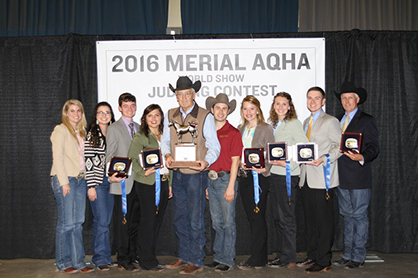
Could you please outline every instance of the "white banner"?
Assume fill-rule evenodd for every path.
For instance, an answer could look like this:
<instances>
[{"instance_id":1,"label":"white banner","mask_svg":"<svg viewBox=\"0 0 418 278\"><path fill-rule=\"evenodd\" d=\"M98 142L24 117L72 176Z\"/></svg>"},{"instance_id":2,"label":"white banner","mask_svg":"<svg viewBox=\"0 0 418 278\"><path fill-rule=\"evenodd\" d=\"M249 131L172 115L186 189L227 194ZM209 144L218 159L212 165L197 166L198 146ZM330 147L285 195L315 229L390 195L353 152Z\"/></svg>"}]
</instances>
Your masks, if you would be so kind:
<instances>
[{"instance_id":1,"label":"white banner","mask_svg":"<svg viewBox=\"0 0 418 278\"><path fill-rule=\"evenodd\" d=\"M119 95L125 92L129 92L136 96L138 109L135 119L138 123L145 107L153 103L159 104L165 113L171 108L178 106L174 93L168 87L169 82L176 88L176 82L179 76L188 75L193 81L201 80L202 88L197 94L196 101L199 106L205 107L206 98L221 93L227 94L230 99L237 99L237 110L227 118L236 127L240 122L240 108L242 100L246 95L255 95L261 103L264 116L267 121L274 95L279 92L284 91L291 94L299 117L301 121L310 115L306 107L306 90L313 86L325 87L325 38L297 38L293 39L239 39L183 40L127 41L97 41L98 91L99 101L108 101L112 106L117 119L121 116L117 108Z\"/></svg>"}]
</instances>

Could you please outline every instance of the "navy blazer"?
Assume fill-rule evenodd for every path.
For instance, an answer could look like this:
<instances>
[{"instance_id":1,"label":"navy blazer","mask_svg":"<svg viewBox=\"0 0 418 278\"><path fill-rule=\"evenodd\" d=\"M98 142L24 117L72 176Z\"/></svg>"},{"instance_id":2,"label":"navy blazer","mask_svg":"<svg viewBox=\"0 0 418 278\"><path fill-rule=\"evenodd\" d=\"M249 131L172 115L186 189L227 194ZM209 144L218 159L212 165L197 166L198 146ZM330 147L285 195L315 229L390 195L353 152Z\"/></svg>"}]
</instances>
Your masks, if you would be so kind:
<instances>
[{"instance_id":1,"label":"navy blazer","mask_svg":"<svg viewBox=\"0 0 418 278\"><path fill-rule=\"evenodd\" d=\"M364 156L364 165L361 165L358 161L353 161L345 155L343 155L339 158L338 163L340 187L344 189L363 189L372 187L372 178L371 163L378 155L380 151L379 148L377 122L371 115L363 112L359 109L354 116L344 132L350 132L361 133L363 134L360 153ZM336 117L341 121L344 115L344 113Z\"/></svg>"}]
</instances>

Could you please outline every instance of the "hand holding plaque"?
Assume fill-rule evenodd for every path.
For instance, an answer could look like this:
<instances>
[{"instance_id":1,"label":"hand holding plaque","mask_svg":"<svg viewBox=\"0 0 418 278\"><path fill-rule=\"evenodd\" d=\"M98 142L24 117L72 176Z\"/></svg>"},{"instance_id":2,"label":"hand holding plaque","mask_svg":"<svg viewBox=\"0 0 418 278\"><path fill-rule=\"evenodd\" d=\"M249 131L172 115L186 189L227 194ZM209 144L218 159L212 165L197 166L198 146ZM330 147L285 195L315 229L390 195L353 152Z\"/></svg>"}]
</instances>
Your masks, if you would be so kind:
<instances>
[{"instance_id":1,"label":"hand holding plaque","mask_svg":"<svg viewBox=\"0 0 418 278\"><path fill-rule=\"evenodd\" d=\"M109 176L113 176L116 172L116 177L125 178L127 178L129 173L132 160L130 158L126 157L112 157L112 158L109 165L108 174Z\"/></svg>"},{"instance_id":2,"label":"hand holding plaque","mask_svg":"<svg viewBox=\"0 0 418 278\"><path fill-rule=\"evenodd\" d=\"M183 168L198 167L201 165L197 161L196 157L197 147L195 141L198 136L198 132L197 128L198 124L195 122L188 122L188 125L181 125L177 122L172 119L169 123L169 127L173 126L176 132L178 138L178 142L175 146L174 155L174 160L171 164L171 167L176 168ZM186 143L182 142L182 138L183 134L187 133L190 132L192 137L192 142Z\"/></svg>"},{"instance_id":3,"label":"hand holding plaque","mask_svg":"<svg viewBox=\"0 0 418 278\"><path fill-rule=\"evenodd\" d=\"M341 140L340 151L344 153L345 152L351 151L355 153L360 153L361 147L362 138L362 134L360 133L344 132L342 135Z\"/></svg>"}]
</instances>

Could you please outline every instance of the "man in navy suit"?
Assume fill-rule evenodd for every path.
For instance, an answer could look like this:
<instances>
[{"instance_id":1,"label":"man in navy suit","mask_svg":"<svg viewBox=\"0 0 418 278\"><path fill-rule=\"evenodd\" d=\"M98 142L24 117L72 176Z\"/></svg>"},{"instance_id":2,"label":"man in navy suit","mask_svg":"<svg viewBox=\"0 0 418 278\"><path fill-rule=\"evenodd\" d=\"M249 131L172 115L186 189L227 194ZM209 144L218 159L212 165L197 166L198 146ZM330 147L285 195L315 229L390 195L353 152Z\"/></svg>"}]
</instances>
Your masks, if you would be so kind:
<instances>
[{"instance_id":1,"label":"man in navy suit","mask_svg":"<svg viewBox=\"0 0 418 278\"><path fill-rule=\"evenodd\" d=\"M367 91L363 88L358 88L351 82L346 82L341 85L340 92L336 92L337 99L340 99L345 112L338 116L343 132L362 133L362 139L359 152L349 151L339 158L338 163L340 185L338 189L339 210L344 219L344 251L341 259L334 262L334 265L343 266L348 269L355 269L361 267L364 263L366 255L366 246L368 239L369 222L368 217L368 209L371 195L372 177L371 162L379 155L378 132L376 120L370 115L365 113L358 108L358 105L364 103L367 98Z\"/></svg>"}]
</instances>

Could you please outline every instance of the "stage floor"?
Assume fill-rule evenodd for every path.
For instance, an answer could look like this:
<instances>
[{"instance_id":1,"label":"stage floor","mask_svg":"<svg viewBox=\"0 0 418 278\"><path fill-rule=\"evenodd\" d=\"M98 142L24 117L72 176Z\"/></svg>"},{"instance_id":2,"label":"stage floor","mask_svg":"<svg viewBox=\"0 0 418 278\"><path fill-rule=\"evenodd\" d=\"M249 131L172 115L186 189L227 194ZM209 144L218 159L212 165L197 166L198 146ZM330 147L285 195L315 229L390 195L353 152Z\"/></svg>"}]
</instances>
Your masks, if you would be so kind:
<instances>
[{"instance_id":1,"label":"stage floor","mask_svg":"<svg viewBox=\"0 0 418 278\"><path fill-rule=\"evenodd\" d=\"M381 262L366 263L362 268L354 270L347 270L342 267L333 266L329 272L318 274L322 277L331 277L335 278L344 277L365 277L370 278L377 277L381 278L390 277L397 277L401 278L406 277L418 277L418 253L401 253L391 254L371 252L367 255L376 255L385 261ZM14 260L0 260L0 277L11 277L15 278L32 277L68 277L69 274L65 274L55 271L54 260L26 259L18 259ZM289 278L306 277L310 274L305 273L304 269L297 267L290 269L273 269L266 266L264 269L244 271L237 268L231 271L220 274L211 269L205 268L202 272L198 272L195 276L206 277L217 277L221 276L226 277L284 277ZM105 272L94 271L88 274L83 274L83 277L130 277L139 275L143 277L185 277L185 275L178 274L178 270L165 270L159 273L151 273L143 270L140 272L132 273L115 269ZM176 258L171 256L159 256L159 260L163 264L176 260ZM236 264L246 259L249 256L237 256ZM341 253L335 252L333 255L333 261L340 259ZM303 260L305 257L305 253L298 253L298 259ZM209 256L205 260L206 263L210 263L213 257ZM81 273L69 275L72 277L81 277ZM92 256L87 256L86 261L90 260ZM273 254L269 257L273 258Z\"/></svg>"}]
</instances>

